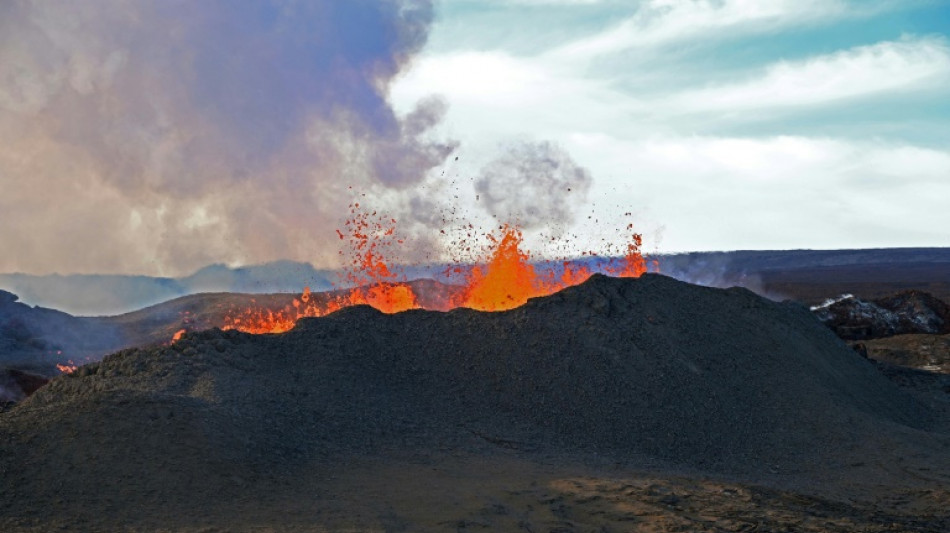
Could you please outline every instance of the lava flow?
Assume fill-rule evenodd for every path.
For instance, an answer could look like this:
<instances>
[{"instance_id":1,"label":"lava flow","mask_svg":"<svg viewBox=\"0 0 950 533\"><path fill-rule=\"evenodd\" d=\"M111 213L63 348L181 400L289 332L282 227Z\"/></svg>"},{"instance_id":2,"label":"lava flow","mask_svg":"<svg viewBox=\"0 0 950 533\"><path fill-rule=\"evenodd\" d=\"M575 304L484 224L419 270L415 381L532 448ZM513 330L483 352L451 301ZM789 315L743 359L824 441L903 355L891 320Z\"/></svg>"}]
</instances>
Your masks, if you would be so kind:
<instances>
[{"instance_id":1,"label":"lava flow","mask_svg":"<svg viewBox=\"0 0 950 533\"><path fill-rule=\"evenodd\" d=\"M225 317L224 329L236 329L251 333L278 333L290 330L300 318L324 316L345 307L360 305L369 305L385 313L394 313L420 307L415 294L402 275L395 271L387 264L385 257L390 250L405 243L396 234L396 219L384 217L374 211L370 213L360 210L360 204L355 203L350 206L351 218L346 221L343 231L337 230L338 237L350 245L350 257L345 257L346 265L341 282L354 288L315 295L306 287L299 298L293 300L292 305L282 310L260 309L248 309L237 315Z\"/></svg>"},{"instance_id":2,"label":"lava flow","mask_svg":"<svg viewBox=\"0 0 950 533\"><path fill-rule=\"evenodd\" d=\"M226 318L224 329L236 329L251 333L278 333L290 330L300 318L324 316L345 307L366 304L388 314L424 307L405 277L387 261L387 255L405 242L396 235L396 220L373 213L363 212L357 203L350 205L352 218L345 223L344 231L336 230L339 238L349 244L350 252L341 281L352 288L326 293L311 293L309 287L284 310L250 309ZM429 308L435 300L439 310L464 307L485 311L501 311L521 306L531 298L548 295L567 287L581 283L596 271L617 277L637 277L647 271L647 264L641 253L642 239L640 234L633 233L624 255L594 268L573 260L562 261L557 268L533 265L531 255L522 249L523 235L517 228L506 225L499 228L499 234L487 234L490 245L486 253L487 261L478 262L472 267L455 266L445 269L463 278L462 287L452 287L446 294L428 298Z\"/></svg>"},{"instance_id":3,"label":"lava flow","mask_svg":"<svg viewBox=\"0 0 950 533\"><path fill-rule=\"evenodd\" d=\"M67 364L63 364L57 363L55 366L61 373L66 374L70 374L77 370L78 366L72 360L68 360Z\"/></svg>"},{"instance_id":4,"label":"lava flow","mask_svg":"<svg viewBox=\"0 0 950 533\"><path fill-rule=\"evenodd\" d=\"M352 252L344 272L345 282L355 288L339 299L335 303L342 307L354 305L367 304L385 313L394 313L420 307L416 296L406 281L405 277L388 266L385 257L390 249L404 244L404 240L396 236L396 220L380 216L375 211L368 213L361 211L358 202L350 206L352 218L345 223L346 234L337 230L338 234L343 241L349 235Z\"/></svg>"},{"instance_id":5,"label":"lava flow","mask_svg":"<svg viewBox=\"0 0 950 533\"><path fill-rule=\"evenodd\" d=\"M501 237L488 236L493 245L489 262L483 266L476 265L468 275L461 297L456 299L454 306L486 311L501 311L521 306L531 298L549 295L570 286L582 283L595 272L592 268L574 261L563 261L560 275L552 268L543 269L533 266L528 253L521 250L522 234L518 229L506 225L501 227ZM633 234L631 243L627 245L624 256L608 263L599 271L615 277L638 277L647 271L647 264L641 253L642 239L641 234ZM632 224L627 228L632 231Z\"/></svg>"},{"instance_id":6,"label":"lava flow","mask_svg":"<svg viewBox=\"0 0 950 533\"><path fill-rule=\"evenodd\" d=\"M482 266L476 265L469 275L459 306L482 310L503 310L519 306L527 302L528 298L540 295L543 291L543 285L534 268L529 262L529 255L521 251L519 246L522 240L522 234L516 229L504 225L501 240L489 235L489 239L496 245L489 264Z\"/></svg>"}]
</instances>

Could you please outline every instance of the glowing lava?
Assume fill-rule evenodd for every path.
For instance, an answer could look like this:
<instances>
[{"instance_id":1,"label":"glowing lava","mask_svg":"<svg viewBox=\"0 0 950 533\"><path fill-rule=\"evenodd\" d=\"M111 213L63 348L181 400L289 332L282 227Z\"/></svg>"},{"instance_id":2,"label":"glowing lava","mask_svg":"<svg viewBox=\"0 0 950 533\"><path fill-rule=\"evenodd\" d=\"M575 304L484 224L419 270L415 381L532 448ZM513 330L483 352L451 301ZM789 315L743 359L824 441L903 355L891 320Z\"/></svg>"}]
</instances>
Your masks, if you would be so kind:
<instances>
[{"instance_id":1,"label":"glowing lava","mask_svg":"<svg viewBox=\"0 0 950 533\"><path fill-rule=\"evenodd\" d=\"M359 202L350 205L351 218L345 222L346 235L338 230L337 234L343 239L349 234L351 248L350 255L344 276L347 283L355 288L335 302L340 307L367 304L385 313L394 313L420 307L416 296L403 275L389 266L385 258L397 247L404 244L404 240L396 237L396 220L378 215L376 211L369 213L360 210Z\"/></svg>"},{"instance_id":2,"label":"glowing lava","mask_svg":"<svg viewBox=\"0 0 950 533\"><path fill-rule=\"evenodd\" d=\"M361 211L358 202L350 206L351 218L344 224L344 231L336 230L337 235L350 247L342 281L353 288L332 293L312 294L309 287L288 307L281 310L263 309L248 309L236 315L226 317L224 329L236 329L250 333L279 333L291 330L300 318L325 316L342 308L357 305L369 305L385 313L394 313L420 307L416 296L401 274L389 266L384 258L405 241L396 236L396 220L371 212Z\"/></svg>"},{"instance_id":3,"label":"glowing lava","mask_svg":"<svg viewBox=\"0 0 950 533\"><path fill-rule=\"evenodd\" d=\"M68 360L66 364L55 364L56 368L63 374L70 374L76 371L78 367L72 360Z\"/></svg>"},{"instance_id":4,"label":"glowing lava","mask_svg":"<svg viewBox=\"0 0 950 533\"><path fill-rule=\"evenodd\" d=\"M300 318L324 316L345 307L357 305L369 305L385 313L394 313L422 307L417 296L402 274L392 267L392 253L405 243L396 234L396 220L371 212L362 211L358 202L350 206L351 217L337 234L349 248L348 256L341 250L346 266L341 281L353 288L326 293L312 294L308 288L286 308L277 310L263 308L246 310L226 318L224 329L236 329L251 333L279 333L291 330ZM470 268L457 265L445 270L463 275L464 280L462 288L442 297L440 309L464 307L485 311L501 311L521 306L531 298L547 295L583 282L596 271L617 277L638 277L647 271L647 264L641 253L642 237L627 227L633 236L623 255L593 268L576 260L562 261L559 268L533 265L529 252L522 250L523 236L519 229L506 225L500 227L498 235L486 234L490 244L486 254L487 260L478 262ZM592 258L597 254L584 253Z\"/></svg>"},{"instance_id":5,"label":"glowing lava","mask_svg":"<svg viewBox=\"0 0 950 533\"><path fill-rule=\"evenodd\" d=\"M410 285L403 283L391 283L384 282L366 286L360 286L334 302L336 309L356 305L369 305L385 313L395 313L411 309L420 308L415 294Z\"/></svg>"},{"instance_id":6,"label":"glowing lava","mask_svg":"<svg viewBox=\"0 0 950 533\"><path fill-rule=\"evenodd\" d=\"M496 245L488 265L474 267L459 301L459 306L486 311L494 311L510 309L523 305L530 298L555 292L561 288L558 284L547 282L537 274L534 266L529 263L529 255L521 250L522 234L516 229L506 225L501 228L502 235L500 239L489 235L489 239Z\"/></svg>"},{"instance_id":7,"label":"glowing lava","mask_svg":"<svg viewBox=\"0 0 950 533\"><path fill-rule=\"evenodd\" d=\"M624 255L617 264L609 264L605 269L606 274L616 277L638 277L647 271L647 264L641 252L642 242L642 234L633 233L631 242L627 244L626 250ZM627 227L628 231L632 231L634 225L630 224ZM658 264L654 261L655 270L658 270Z\"/></svg>"}]
</instances>

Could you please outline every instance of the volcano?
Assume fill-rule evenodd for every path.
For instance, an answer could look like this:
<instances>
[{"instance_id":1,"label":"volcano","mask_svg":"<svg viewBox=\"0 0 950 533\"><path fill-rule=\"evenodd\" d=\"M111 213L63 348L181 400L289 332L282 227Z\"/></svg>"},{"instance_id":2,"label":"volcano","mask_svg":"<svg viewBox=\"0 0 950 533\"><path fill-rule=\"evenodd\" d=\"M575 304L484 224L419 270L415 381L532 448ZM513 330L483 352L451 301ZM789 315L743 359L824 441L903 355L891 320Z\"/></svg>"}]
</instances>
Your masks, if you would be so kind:
<instances>
[{"instance_id":1,"label":"volcano","mask_svg":"<svg viewBox=\"0 0 950 533\"><path fill-rule=\"evenodd\" d=\"M446 312L414 310L388 315L367 306L350 307L321 318L303 318L287 333L254 335L235 330L188 333L170 346L122 351L61 377L0 416L0 483L5 496L0 504L0 525L6 531L49 525L49 516L66 516L87 529L125 527L150 530L237 518L247 508L295 509L316 530L352 511L366 519L351 527L382 530L395 523L412 530L404 485L466 461L470 472L498 471L507 460L549 469L566 461L669 474L688 472L827 492L841 490L926 490L944 495L950 483L950 404L926 401L897 387L798 304L772 302L743 289L718 289L693 286L654 273L627 279L593 275L586 282L505 312L483 312L462 308ZM396 465L412 465L405 479L386 474ZM374 490L380 493L358 513L353 508ZM353 472L372 472L372 481L353 481ZM442 509L448 513L471 494ZM354 493L340 492L343 478Z\"/></svg>"}]
</instances>

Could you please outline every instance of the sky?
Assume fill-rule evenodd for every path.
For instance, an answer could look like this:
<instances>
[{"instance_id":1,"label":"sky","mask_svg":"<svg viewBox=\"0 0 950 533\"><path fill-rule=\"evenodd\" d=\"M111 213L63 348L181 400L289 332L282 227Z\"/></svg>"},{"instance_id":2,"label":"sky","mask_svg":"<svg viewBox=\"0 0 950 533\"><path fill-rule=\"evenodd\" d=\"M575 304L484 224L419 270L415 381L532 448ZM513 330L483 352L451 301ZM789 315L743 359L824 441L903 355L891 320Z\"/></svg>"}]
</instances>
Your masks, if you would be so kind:
<instances>
[{"instance_id":1,"label":"sky","mask_svg":"<svg viewBox=\"0 0 950 533\"><path fill-rule=\"evenodd\" d=\"M650 251L950 246L950 2L939 0L626 0L441 0L266 1L104 0L89 2L7 0L0 10L0 272L186 275L210 263L243 265L290 259L333 269L341 264L338 234L356 202L396 219L405 243L397 261L431 263L457 254L441 231L467 225L488 229L509 222L525 229L527 244L540 255L612 250L628 241L631 223Z\"/></svg>"},{"instance_id":2,"label":"sky","mask_svg":"<svg viewBox=\"0 0 950 533\"><path fill-rule=\"evenodd\" d=\"M393 87L393 99L399 107L428 92L440 93L450 105L443 126L460 140L461 160L473 163L470 174L501 144L512 139L548 140L565 149L593 178L588 197L603 220L633 209L648 241L658 242L660 251L758 249L950 246L950 3L941 1L813 0L628 1L566 0L479 1L445 0L423 53Z\"/></svg>"}]
</instances>

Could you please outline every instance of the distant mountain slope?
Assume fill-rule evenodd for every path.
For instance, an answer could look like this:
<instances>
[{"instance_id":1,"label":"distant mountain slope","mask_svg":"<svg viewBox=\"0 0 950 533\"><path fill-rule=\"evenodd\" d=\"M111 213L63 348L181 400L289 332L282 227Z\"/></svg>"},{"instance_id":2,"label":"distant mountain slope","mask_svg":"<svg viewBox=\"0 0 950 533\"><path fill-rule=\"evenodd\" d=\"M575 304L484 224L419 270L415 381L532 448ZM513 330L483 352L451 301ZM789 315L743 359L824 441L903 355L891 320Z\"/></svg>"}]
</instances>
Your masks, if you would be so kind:
<instances>
[{"instance_id":1,"label":"distant mountain slope","mask_svg":"<svg viewBox=\"0 0 950 533\"><path fill-rule=\"evenodd\" d=\"M18 301L17 295L0 290L0 368L17 368L49 376L59 374L56 364L79 365L100 359L107 354L126 348L168 344L179 330L196 331L225 327L228 316L235 316L247 310L278 311L291 308L299 293L279 293L257 294L222 292L193 294L179 297L134 311L114 316L82 317L42 307L32 307ZM428 279L409 282L420 303L434 310L439 308L441 296L452 293L453 288ZM314 292L309 297L316 301L325 301L347 291Z\"/></svg>"},{"instance_id":2,"label":"distant mountain slope","mask_svg":"<svg viewBox=\"0 0 950 533\"><path fill-rule=\"evenodd\" d=\"M113 315L139 309L185 295L206 292L262 293L299 292L305 285L316 291L330 290L335 276L331 271L317 270L311 264L288 261L278 261L272 263L236 268L218 264L208 266L187 277L177 278L119 275L58 275L0 274L0 288L17 294L24 303L54 308L76 315Z\"/></svg>"},{"instance_id":3,"label":"distant mountain slope","mask_svg":"<svg viewBox=\"0 0 950 533\"><path fill-rule=\"evenodd\" d=\"M878 249L828 250L733 251L721 252L696 252L661 256L664 264L674 268L702 265L723 265L733 270L744 270L752 272L763 272L792 270L808 268L917 263L950 263L950 248L883 248Z\"/></svg>"},{"instance_id":4,"label":"distant mountain slope","mask_svg":"<svg viewBox=\"0 0 950 533\"><path fill-rule=\"evenodd\" d=\"M719 287L742 286L773 299L794 299L810 305L821 303L824 299L846 293L869 299L879 298L897 292L911 290L925 291L950 302L950 248L897 248L891 249L841 250L738 251L730 252L707 252L660 256L661 271L675 278L703 285Z\"/></svg>"},{"instance_id":5,"label":"distant mountain slope","mask_svg":"<svg viewBox=\"0 0 950 533\"><path fill-rule=\"evenodd\" d=\"M759 284L768 294L797 300L810 305L815 305L827 298L849 293L864 299L877 299L897 292L913 290L926 292L950 303L950 262L905 262L849 265L767 271L758 275Z\"/></svg>"},{"instance_id":6,"label":"distant mountain slope","mask_svg":"<svg viewBox=\"0 0 950 533\"><path fill-rule=\"evenodd\" d=\"M56 310L29 306L17 301L17 296L0 290L0 367L14 367L31 370L48 375L56 374L56 363L66 363L70 360L83 361L87 358L98 359L124 345L125 336L119 327L102 320L76 317Z\"/></svg>"},{"instance_id":7,"label":"distant mountain slope","mask_svg":"<svg viewBox=\"0 0 950 533\"><path fill-rule=\"evenodd\" d=\"M870 298L903 290L923 290L950 301L950 248L895 248L889 249L698 252L678 254L656 255L662 273L688 282L715 287L742 286L777 299L792 298L812 303L836 294L835 284L850 283L891 283L884 292L869 294L868 286L845 290ZM260 265L232 268L220 264L210 265L189 276L180 278L110 275L56 275L0 274L0 288L17 294L24 303L58 309L76 315L112 315L128 312L186 295L206 292L259 293L300 292L306 285L316 292L331 290L340 275L336 271L316 269L308 263L278 261ZM438 278L445 268L438 266L423 265L407 267L404 272L408 279ZM605 262L610 258L590 258L579 261L592 264ZM833 284L821 287L817 295L809 288L816 284Z\"/></svg>"}]
</instances>

